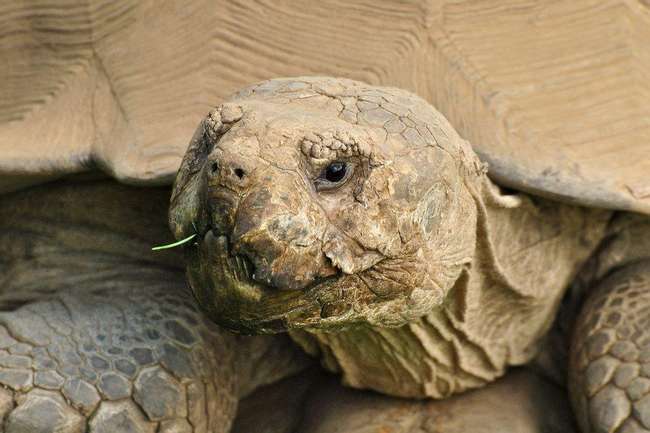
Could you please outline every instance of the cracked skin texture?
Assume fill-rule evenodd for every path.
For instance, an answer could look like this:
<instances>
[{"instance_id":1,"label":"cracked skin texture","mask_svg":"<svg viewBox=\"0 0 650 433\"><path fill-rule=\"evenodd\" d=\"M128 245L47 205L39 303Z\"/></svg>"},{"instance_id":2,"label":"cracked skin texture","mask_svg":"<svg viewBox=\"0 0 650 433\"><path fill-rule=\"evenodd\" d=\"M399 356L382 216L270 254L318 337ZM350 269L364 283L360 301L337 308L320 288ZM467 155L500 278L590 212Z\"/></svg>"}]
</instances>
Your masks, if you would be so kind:
<instances>
[{"instance_id":1,"label":"cracked skin texture","mask_svg":"<svg viewBox=\"0 0 650 433\"><path fill-rule=\"evenodd\" d=\"M648 218L564 204L500 188L489 179L487 169L441 114L415 95L394 88L376 87L353 81L323 77L270 80L243 90L208 114L193 137L175 183L170 210L170 224L177 239L198 232L200 241L188 251L188 278L199 303L215 322L241 333L272 333L286 331L309 353L319 356L328 369L341 373L345 384L398 396L442 398L496 380L509 366L527 363L537 354L557 312L563 295L586 263L612 263L612 251L602 245L636 229L638 239L649 239ZM644 409L626 410L630 397L590 399L591 410L576 412L585 431L614 431L623 425L649 429ZM589 287L611 286L605 276L617 269L639 267L621 277L623 286L648 271L648 246L619 249L616 263L583 277ZM573 396L586 395L581 376L590 360L569 365ZM332 162L346 163L346 179L333 186L322 179ZM573 346L580 347L593 329L586 325L575 331ZM624 221L628 228L617 231L615 221ZM648 280L639 283L648 290Z\"/></svg>"}]
</instances>

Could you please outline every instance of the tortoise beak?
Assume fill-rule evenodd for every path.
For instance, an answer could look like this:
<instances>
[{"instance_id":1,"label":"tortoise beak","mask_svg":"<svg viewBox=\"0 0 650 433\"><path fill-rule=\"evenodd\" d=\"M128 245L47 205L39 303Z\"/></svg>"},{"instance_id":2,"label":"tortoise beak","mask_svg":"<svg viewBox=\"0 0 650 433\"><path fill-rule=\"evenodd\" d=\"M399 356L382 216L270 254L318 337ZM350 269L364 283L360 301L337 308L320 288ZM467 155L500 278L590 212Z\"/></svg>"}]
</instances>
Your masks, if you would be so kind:
<instances>
[{"instance_id":1,"label":"tortoise beak","mask_svg":"<svg viewBox=\"0 0 650 433\"><path fill-rule=\"evenodd\" d=\"M174 185L171 198L168 219L170 228L175 238L180 240L198 232L203 234L207 229L207 220L202 202L205 195L205 187L203 166L206 159L208 145L204 132L204 122L201 122L195 132L191 140L178 172Z\"/></svg>"}]
</instances>

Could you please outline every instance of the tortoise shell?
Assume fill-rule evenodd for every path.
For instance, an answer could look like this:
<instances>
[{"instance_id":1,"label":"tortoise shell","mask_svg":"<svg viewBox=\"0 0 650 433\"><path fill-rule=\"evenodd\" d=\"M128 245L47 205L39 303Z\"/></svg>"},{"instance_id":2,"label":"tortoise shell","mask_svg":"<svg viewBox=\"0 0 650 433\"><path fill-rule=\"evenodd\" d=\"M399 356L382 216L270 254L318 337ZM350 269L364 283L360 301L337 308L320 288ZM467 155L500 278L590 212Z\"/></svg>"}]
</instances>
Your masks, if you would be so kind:
<instances>
[{"instance_id":1,"label":"tortoise shell","mask_svg":"<svg viewBox=\"0 0 650 433\"><path fill-rule=\"evenodd\" d=\"M578 2L515 1L505 6L479 1L422 1L382 8L373 3L328 1L307 2L298 9L292 2L274 5L256 3L244 8L227 1L159 6L142 3L116 2L109 8L95 3L77 8L60 5L41 11L31 4L3 6L17 11L0 14L3 31L0 112L0 191L8 191L56 177L98 168L125 183L157 185L171 183L196 124L216 104L240 87L276 76L319 75L343 76L373 84L397 86L416 92L443 113L489 165L489 176L503 185L577 204L650 213L650 79L650 8L646 1Z\"/></svg>"}]
</instances>

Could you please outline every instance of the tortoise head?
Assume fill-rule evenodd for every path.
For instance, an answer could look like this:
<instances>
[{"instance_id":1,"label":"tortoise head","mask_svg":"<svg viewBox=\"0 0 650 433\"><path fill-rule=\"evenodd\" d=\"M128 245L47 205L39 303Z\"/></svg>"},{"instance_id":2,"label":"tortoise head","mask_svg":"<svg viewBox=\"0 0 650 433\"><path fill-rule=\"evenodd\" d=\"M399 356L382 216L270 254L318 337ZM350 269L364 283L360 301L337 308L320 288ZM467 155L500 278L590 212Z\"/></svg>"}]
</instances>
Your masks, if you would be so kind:
<instances>
[{"instance_id":1,"label":"tortoise head","mask_svg":"<svg viewBox=\"0 0 650 433\"><path fill-rule=\"evenodd\" d=\"M172 196L169 222L177 239L198 233L198 242L188 248L188 280L199 302L215 322L242 333L266 333L302 327L333 330L364 322L381 326L398 326L417 318L441 304L473 254L475 241L476 207L471 192L471 181L482 174L481 166L469 147L438 112L416 96L397 89L373 87L353 81L324 78L277 79L246 89L212 111L198 127L181 166Z\"/></svg>"}]
</instances>

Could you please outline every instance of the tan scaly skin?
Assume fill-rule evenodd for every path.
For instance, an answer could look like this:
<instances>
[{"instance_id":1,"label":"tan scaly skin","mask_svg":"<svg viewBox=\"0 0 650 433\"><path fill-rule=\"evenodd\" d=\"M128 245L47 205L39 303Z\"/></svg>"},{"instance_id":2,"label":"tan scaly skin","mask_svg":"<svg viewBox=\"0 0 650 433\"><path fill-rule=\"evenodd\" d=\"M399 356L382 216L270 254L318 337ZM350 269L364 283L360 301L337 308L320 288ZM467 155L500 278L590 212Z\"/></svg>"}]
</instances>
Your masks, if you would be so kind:
<instances>
[{"instance_id":1,"label":"tan scaly skin","mask_svg":"<svg viewBox=\"0 0 650 433\"><path fill-rule=\"evenodd\" d=\"M170 224L177 239L198 233L198 245L187 248L189 281L203 309L219 324L241 333L272 333L286 331L310 353L320 355L325 366L341 373L346 384L399 396L440 398L483 385L503 375L508 366L529 362L536 353L558 310L563 295L589 257L598 261L599 271L587 270L580 278L605 298L633 283L640 293L650 288L649 249L640 249L632 261L630 248L608 249L603 240L613 243L635 229L638 239L649 238L647 219L574 206L502 190L488 179L486 168L438 111L416 96L397 89L375 87L352 81L318 77L273 80L245 89L211 112L198 128L177 176L170 212ZM570 373L577 414L584 431L650 431L650 410L642 402L649 389L627 392L624 388L645 374L643 354L650 346L643 338L649 302L642 295L632 304L588 301L575 332ZM635 356L614 352L614 335L638 348ZM615 382L615 363L627 363L628 382ZM593 354L591 340L606 327L608 340ZM592 366L608 352L614 360L605 372ZM604 308L620 313L619 321L602 318ZM629 334L615 334L621 325L630 328ZM624 320L625 313L635 307L638 314Z\"/></svg>"}]
</instances>

